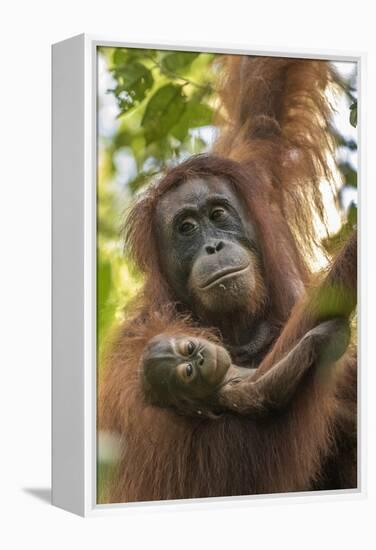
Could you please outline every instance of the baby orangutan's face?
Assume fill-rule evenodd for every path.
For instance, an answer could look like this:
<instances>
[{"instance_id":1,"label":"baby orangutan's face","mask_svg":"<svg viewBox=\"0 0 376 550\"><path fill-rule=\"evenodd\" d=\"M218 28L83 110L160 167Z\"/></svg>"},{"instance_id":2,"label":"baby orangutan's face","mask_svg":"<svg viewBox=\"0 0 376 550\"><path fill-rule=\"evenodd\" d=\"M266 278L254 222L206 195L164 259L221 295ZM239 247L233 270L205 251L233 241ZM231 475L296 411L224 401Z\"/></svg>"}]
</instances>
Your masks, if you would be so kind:
<instances>
[{"instance_id":1,"label":"baby orangutan's face","mask_svg":"<svg viewBox=\"0 0 376 550\"><path fill-rule=\"evenodd\" d=\"M217 388L222 384L231 365L231 358L225 349L205 339L185 336L173 337L162 334L152 339L145 350L143 358L143 372L146 394L155 404L164 405L174 405L182 399L198 402L214 393Z\"/></svg>"}]
</instances>

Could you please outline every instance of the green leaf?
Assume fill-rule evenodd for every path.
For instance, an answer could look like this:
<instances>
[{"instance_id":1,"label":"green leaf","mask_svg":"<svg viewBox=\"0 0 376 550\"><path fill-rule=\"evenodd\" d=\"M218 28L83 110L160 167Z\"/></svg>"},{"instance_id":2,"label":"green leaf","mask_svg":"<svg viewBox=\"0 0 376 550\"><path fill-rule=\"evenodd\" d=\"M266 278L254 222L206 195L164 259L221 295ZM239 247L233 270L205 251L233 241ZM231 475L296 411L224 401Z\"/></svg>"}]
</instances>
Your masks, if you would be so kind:
<instances>
[{"instance_id":1,"label":"green leaf","mask_svg":"<svg viewBox=\"0 0 376 550\"><path fill-rule=\"evenodd\" d=\"M148 90L153 86L154 80L151 71L140 63L134 62L114 70L114 75L118 82L118 84L114 90L111 90L115 95L117 99L119 107L123 113L128 111L138 103L144 99Z\"/></svg>"},{"instance_id":2,"label":"green leaf","mask_svg":"<svg viewBox=\"0 0 376 550\"><path fill-rule=\"evenodd\" d=\"M157 54L156 50L143 49L135 48L129 48L125 49L121 48L115 48L112 59L113 61L114 69L124 66L133 61L139 60L147 58L155 58Z\"/></svg>"},{"instance_id":3,"label":"green leaf","mask_svg":"<svg viewBox=\"0 0 376 550\"><path fill-rule=\"evenodd\" d=\"M357 186L357 173L349 163L345 162L339 164L339 168L342 173L344 177L344 185L347 185L356 188Z\"/></svg>"},{"instance_id":4,"label":"green leaf","mask_svg":"<svg viewBox=\"0 0 376 550\"><path fill-rule=\"evenodd\" d=\"M145 136L147 144L166 136L170 129L178 122L184 111L186 104L186 99L182 91L182 86L178 86L173 84L167 84L156 91L147 104L141 123L142 126L145 130Z\"/></svg>"},{"instance_id":5,"label":"green leaf","mask_svg":"<svg viewBox=\"0 0 376 550\"><path fill-rule=\"evenodd\" d=\"M117 66L121 66L126 64L128 58L127 54L127 50L120 48L115 48L113 55L113 64L115 65L115 69Z\"/></svg>"},{"instance_id":6,"label":"green leaf","mask_svg":"<svg viewBox=\"0 0 376 550\"><path fill-rule=\"evenodd\" d=\"M353 229L356 226L357 222L357 208L353 201L349 207L347 217L347 223L349 226L349 227Z\"/></svg>"},{"instance_id":7,"label":"green leaf","mask_svg":"<svg viewBox=\"0 0 376 550\"><path fill-rule=\"evenodd\" d=\"M198 57L199 53L191 52L173 52L165 55L161 61L162 68L170 72L175 72L186 68Z\"/></svg>"},{"instance_id":8,"label":"green leaf","mask_svg":"<svg viewBox=\"0 0 376 550\"><path fill-rule=\"evenodd\" d=\"M174 136L182 142L188 134L190 128L195 128L208 125L212 123L213 113L211 108L206 104L195 101L190 101L186 106L186 108L177 125L175 125L171 132Z\"/></svg>"},{"instance_id":9,"label":"green leaf","mask_svg":"<svg viewBox=\"0 0 376 550\"><path fill-rule=\"evenodd\" d=\"M357 125L357 102L355 101L350 107L350 115L349 120L350 118L350 124L354 127L358 126Z\"/></svg>"},{"instance_id":10,"label":"green leaf","mask_svg":"<svg viewBox=\"0 0 376 550\"><path fill-rule=\"evenodd\" d=\"M114 147L114 151L122 147L127 147L131 146L132 142L133 136L129 131L130 130L127 129L123 130L119 130L117 134L114 136L113 143Z\"/></svg>"}]
</instances>

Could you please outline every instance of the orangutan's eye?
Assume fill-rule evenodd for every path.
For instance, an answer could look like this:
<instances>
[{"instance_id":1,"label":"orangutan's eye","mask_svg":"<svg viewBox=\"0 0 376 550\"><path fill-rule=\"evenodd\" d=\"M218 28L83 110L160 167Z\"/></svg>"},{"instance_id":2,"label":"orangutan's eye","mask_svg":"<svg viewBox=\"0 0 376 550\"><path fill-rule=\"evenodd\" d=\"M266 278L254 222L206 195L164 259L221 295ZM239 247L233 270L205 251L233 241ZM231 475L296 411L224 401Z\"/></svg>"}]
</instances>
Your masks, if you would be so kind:
<instances>
[{"instance_id":1,"label":"orangutan's eye","mask_svg":"<svg viewBox=\"0 0 376 550\"><path fill-rule=\"evenodd\" d=\"M195 346L194 342L190 341L187 344L187 351L188 355L192 355L195 350Z\"/></svg>"},{"instance_id":2,"label":"orangutan's eye","mask_svg":"<svg viewBox=\"0 0 376 550\"><path fill-rule=\"evenodd\" d=\"M211 212L211 216L210 216L213 221L219 221L226 217L226 212L224 209L224 208L217 207Z\"/></svg>"},{"instance_id":3,"label":"orangutan's eye","mask_svg":"<svg viewBox=\"0 0 376 550\"><path fill-rule=\"evenodd\" d=\"M185 220L179 227L179 232L184 235L188 235L194 232L197 228L197 224L194 220L188 219L190 220Z\"/></svg>"},{"instance_id":4,"label":"orangutan's eye","mask_svg":"<svg viewBox=\"0 0 376 550\"><path fill-rule=\"evenodd\" d=\"M183 382L188 383L195 379L195 368L193 364L191 363L183 363L179 365L177 369L177 373L180 378Z\"/></svg>"}]
</instances>

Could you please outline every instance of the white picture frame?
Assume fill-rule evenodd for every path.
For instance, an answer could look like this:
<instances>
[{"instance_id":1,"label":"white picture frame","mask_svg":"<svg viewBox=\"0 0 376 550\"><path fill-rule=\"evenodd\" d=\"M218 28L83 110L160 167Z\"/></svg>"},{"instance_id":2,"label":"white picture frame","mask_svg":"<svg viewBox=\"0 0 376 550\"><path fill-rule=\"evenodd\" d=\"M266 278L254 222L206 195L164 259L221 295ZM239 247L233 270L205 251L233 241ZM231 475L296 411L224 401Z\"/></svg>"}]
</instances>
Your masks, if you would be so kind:
<instances>
[{"instance_id":1,"label":"white picture frame","mask_svg":"<svg viewBox=\"0 0 376 550\"><path fill-rule=\"evenodd\" d=\"M358 293L361 305L359 309L359 340L358 419L358 488L350 490L204 499L147 503L131 503L100 505L96 504L96 465L97 445L96 412L96 165L97 108L96 103L96 64L97 48L101 46L165 49L307 58L354 62L358 65L359 123L358 127L359 147L358 166L360 182L358 207L360 215L359 232L360 252L366 225L364 210L365 198L364 153L365 117L362 108L365 86L366 55L362 53L345 53L333 51L308 51L286 49L282 51L254 48L250 45L235 48L228 44L138 44L83 34L52 45L52 237L53 243L52 264L52 501L54 505L83 516L114 513L120 511L141 511L145 507L186 507L251 506L267 500L286 502L306 500L363 498L366 493L365 434L365 374L362 362L363 338L362 327L365 316L365 302L362 291L365 287L365 272L359 260Z\"/></svg>"}]
</instances>

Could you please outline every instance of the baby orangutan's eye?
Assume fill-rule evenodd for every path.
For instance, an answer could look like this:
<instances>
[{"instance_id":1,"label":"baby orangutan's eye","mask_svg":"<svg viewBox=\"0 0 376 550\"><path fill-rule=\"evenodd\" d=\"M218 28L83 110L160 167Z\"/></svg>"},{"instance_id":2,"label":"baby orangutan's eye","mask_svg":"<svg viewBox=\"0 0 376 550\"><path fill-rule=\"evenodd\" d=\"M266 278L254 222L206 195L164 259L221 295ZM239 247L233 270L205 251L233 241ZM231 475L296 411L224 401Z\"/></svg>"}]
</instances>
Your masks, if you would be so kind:
<instances>
[{"instance_id":1,"label":"baby orangutan's eye","mask_svg":"<svg viewBox=\"0 0 376 550\"><path fill-rule=\"evenodd\" d=\"M188 355L192 355L195 350L195 346L194 342L190 341L187 344L187 349Z\"/></svg>"},{"instance_id":2,"label":"baby orangutan's eye","mask_svg":"<svg viewBox=\"0 0 376 550\"><path fill-rule=\"evenodd\" d=\"M194 366L190 363L183 363L178 366L177 371L180 378L185 382L189 382L195 378L195 371Z\"/></svg>"},{"instance_id":3,"label":"baby orangutan's eye","mask_svg":"<svg viewBox=\"0 0 376 550\"><path fill-rule=\"evenodd\" d=\"M194 341L190 340L182 340L178 345L180 353L185 356L191 356L194 352L196 348L196 345Z\"/></svg>"}]
</instances>

